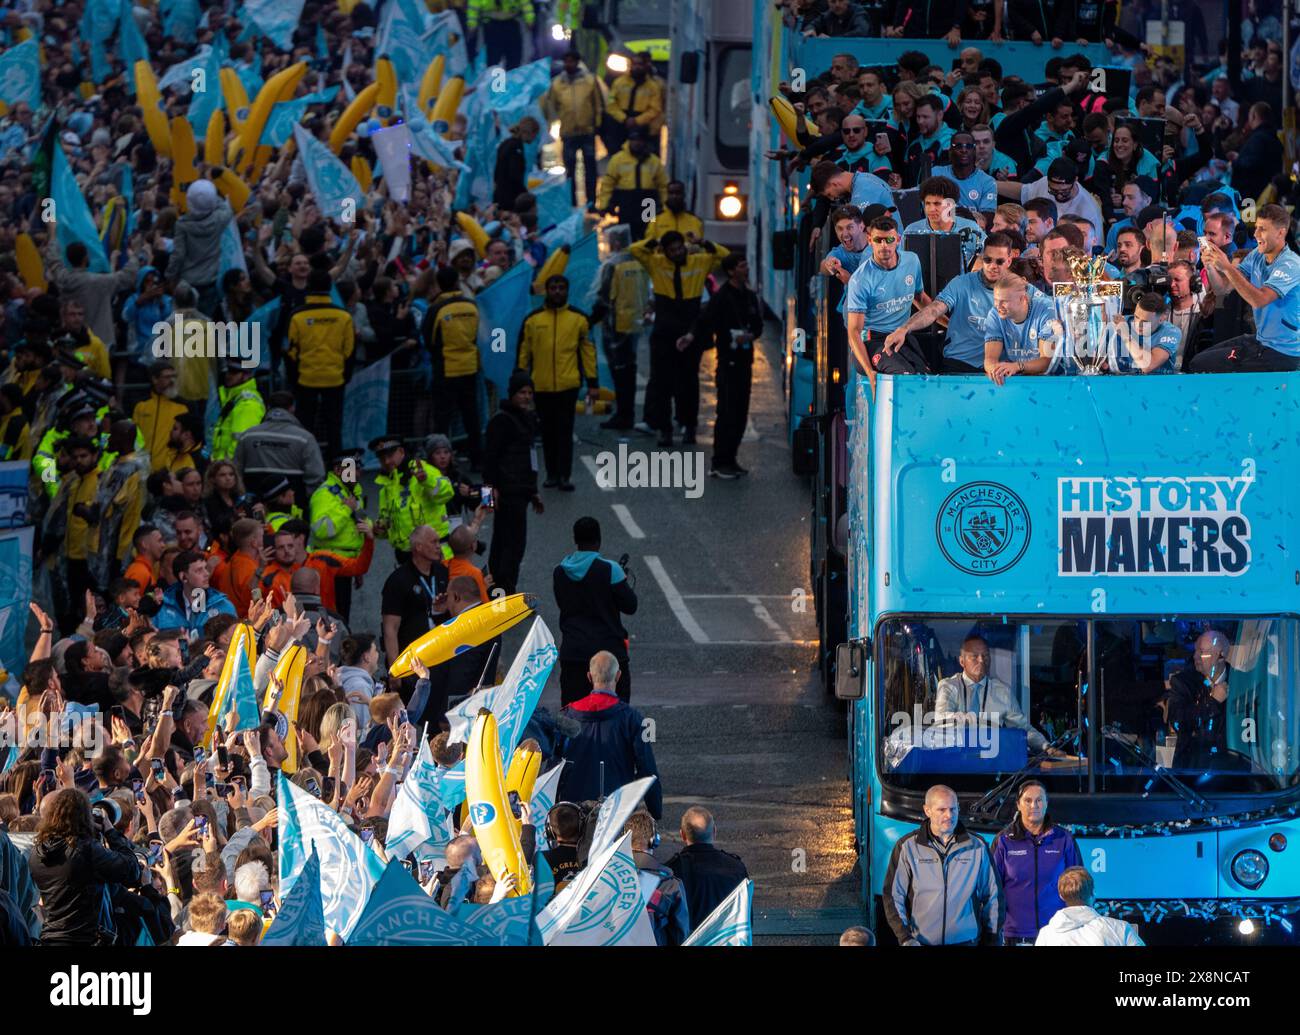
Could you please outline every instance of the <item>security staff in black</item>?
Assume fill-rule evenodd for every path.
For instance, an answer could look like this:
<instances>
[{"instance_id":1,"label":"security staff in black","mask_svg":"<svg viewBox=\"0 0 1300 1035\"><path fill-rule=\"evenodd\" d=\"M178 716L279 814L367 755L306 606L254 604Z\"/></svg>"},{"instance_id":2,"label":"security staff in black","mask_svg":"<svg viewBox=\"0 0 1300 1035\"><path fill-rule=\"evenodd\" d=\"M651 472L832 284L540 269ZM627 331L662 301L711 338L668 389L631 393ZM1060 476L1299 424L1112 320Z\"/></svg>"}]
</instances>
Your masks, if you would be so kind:
<instances>
[{"instance_id":1,"label":"security staff in black","mask_svg":"<svg viewBox=\"0 0 1300 1035\"><path fill-rule=\"evenodd\" d=\"M673 405L677 411L677 423L683 427L683 444L695 444L699 402L698 372L701 350L692 335L701 310L701 298L708 277L729 253L726 248L704 241L700 251L689 252L683 234L671 230L658 239L634 242L628 252L649 271L655 298L655 321L650 340L650 372L644 399L646 425L659 432L659 445L666 448L673 445Z\"/></svg>"},{"instance_id":2,"label":"security staff in black","mask_svg":"<svg viewBox=\"0 0 1300 1035\"><path fill-rule=\"evenodd\" d=\"M495 488L495 507L488 567L495 585L509 595L515 592L527 539L527 510L530 504L539 515L545 509L538 491L536 447L537 419L534 413L534 387L531 378L521 370L516 370L510 378L506 397L486 427L483 470L485 484Z\"/></svg>"},{"instance_id":3,"label":"security staff in black","mask_svg":"<svg viewBox=\"0 0 1300 1035\"><path fill-rule=\"evenodd\" d=\"M479 354L477 340L479 317L477 305L459 290L459 274L454 268L444 267L436 273L439 293L432 301L421 327L421 339L432 356L434 423L436 433L446 434L450 432L453 413L459 413L467 438L467 449L472 468L478 469L481 458L480 425L477 407L478 391Z\"/></svg>"},{"instance_id":4,"label":"security staff in black","mask_svg":"<svg viewBox=\"0 0 1300 1035\"><path fill-rule=\"evenodd\" d=\"M697 336L705 348L716 347L716 367L717 403L711 476L731 479L748 472L737 463L737 453L747 425L751 387L754 350L763 328L762 310L757 295L748 285L749 265L743 256L731 253L722 260L722 270L728 279L712 296L701 317Z\"/></svg>"}]
</instances>

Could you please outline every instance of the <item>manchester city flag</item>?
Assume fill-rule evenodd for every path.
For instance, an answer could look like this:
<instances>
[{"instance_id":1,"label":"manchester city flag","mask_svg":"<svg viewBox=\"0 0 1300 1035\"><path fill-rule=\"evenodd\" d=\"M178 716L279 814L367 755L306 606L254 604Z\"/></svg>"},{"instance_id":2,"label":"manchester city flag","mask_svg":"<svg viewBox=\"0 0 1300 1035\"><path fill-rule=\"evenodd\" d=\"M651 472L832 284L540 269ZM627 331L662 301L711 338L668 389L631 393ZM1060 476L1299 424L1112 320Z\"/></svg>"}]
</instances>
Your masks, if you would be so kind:
<instances>
[{"instance_id":1,"label":"manchester city flag","mask_svg":"<svg viewBox=\"0 0 1300 1035\"><path fill-rule=\"evenodd\" d=\"M364 193L349 169L330 151L329 147L299 125L294 125L293 133L307 178L309 187L316 200L321 213L330 218L347 223L355 222L356 212L362 205Z\"/></svg>"},{"instance_id":2,"label":"manchester city flag","mask_svg":"<svg viewBox=\"0 0 1300 1035\"><path fill-rule=\"evenodd\" d=\"M632 855L631 834L625 834L601 854L592 856L587 866L538 914L537 925L545 945L605 946L622 945L654 946L656 942L640 887L639 873Z\"/></svg>"},{"instance_id":3,"label":"manchester city flag","mask_svg":"<svg viewBox=\"0 0 1300 1035\"><path fill-rule=\"evenodd\" d=\"M747 878L701 922L683 944L689 946L752 946L752 909L753 881Z\"/></svg>"},{"instance_id":4,"label":"manchester city flag","mask_svg":"<svg viewBox=\"0 0 1300 1035\"><path fill-rule=\"evenodd\" d=\"M392 859L370 892L368 901L346 941L349 946L463 946L497 944L483 927L471 926L442 909L410 876L398 861Z\"/></svg>"},{"instance_id":5,"label":"manchester city flag","mask_svg":"<svg viewBox=\"0 0 1300 1035\"><path fill-rule=\"evenodd\" d=\"M527 638L520 648L503 683L482 690L446 713L450 726L450 742L468 741L470 729L480 709L489 709L497 719L502 758L510 758L523 736L524 728L536 707L547 679L558 658L558 653L553 636L543 620L536 617Z\"/></svg>"},{"instance_id":6,"label":"manchester city flag","mask_svg":"<svg viewBox=\"0 0 1300 1035\"><path fill-rule=\"evenodd\" d=\"M34 110L40 107L41 99L39 45L35 39L29 39L0 53L0 99L11 109L18 103L26 103Z\"/></svg>"},{"instance_id":7,"label":"manchester city flag","mask_svg":"<svg viewBox=\"0 0 1300 1035\"><path fill-rule=\"evenodd\" d=\"M259 944L281 946L322 946L327 944L321 889L321 874L318 853L313 849L291 890L282 899L279 911Z\"/></svg>"}]
</instances>

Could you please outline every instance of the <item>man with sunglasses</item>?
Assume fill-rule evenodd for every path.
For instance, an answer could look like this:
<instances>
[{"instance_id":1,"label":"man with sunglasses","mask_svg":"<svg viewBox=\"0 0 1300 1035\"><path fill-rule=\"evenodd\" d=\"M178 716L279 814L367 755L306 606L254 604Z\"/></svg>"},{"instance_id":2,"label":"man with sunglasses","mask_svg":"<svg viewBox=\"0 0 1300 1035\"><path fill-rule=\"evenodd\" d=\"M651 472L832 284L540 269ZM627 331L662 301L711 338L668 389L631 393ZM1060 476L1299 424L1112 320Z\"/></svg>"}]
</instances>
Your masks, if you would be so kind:
<instances>
[{"instance_id":1,"label":"man with sunglasses","mask_svg":"<svg viewBox=\"0 0 1300 1035\"><path fill-rule=\"evenodd\" d=\"M886 346L886 337L903 325L922 290L922 271L919 258L914 252L898 250L901 239L897 223L889 216L879 216L869 224L869 240L872 256L858 267L848 283L845 306L849 344L858 365L865 373L874 392L876 373L909 374L930 372L923 353L914 339L907 339L892 346Z\"/></svg>"},{"instance_id":2,"label":"man with sunglasses","mask_svg":"<svg viewBox=\"0 0 1300 1035\"><path fill-rule=\"evenodd\" d=\"M859 114L849 114L841 121L840 132L843 142L842 151L834 160L839 167L851 173L880 173L886 176L892 171L887 147L884 154L878 153L875 140L868 139L868 128L866 120Z\"/></svg>"},{"instance_id":3,"label":"man with sunglasses","mask_svg":"<svg viewBox=\"0 0 1300 1035\"><path fill-rule=\"evenodd\" d=\"M949 144L949 165L934 166L932 175L950 180L957 186L960 204L976 212L986 214L986 218L990 219L998 204L997 180L978 168L975 138L971 132L959 131L953 134Z\"/></svg>"},{"instance_id":4,"label":"man with sunglasses","mask_svg":"<svg viewBox=\"0 0 1300 1035\"><path fill-rule=\"evenodd\" d=\"M1081 216L1092 223L1095 239L1104 239L1102 213L1097 200L1081 186L1078 180L1078 166L1070 157L1061 156L1051 161L1046 176L1028 184L1021 184L1011 181L1002 181L997 184L998 193L1002 196L1013 198L1023 204L1034 198L1048 198L1054 202L1060 215L1072 214Z\"/></svg>"},{"instance_id":5,"label":"man with sunglasses","mask_svg":"<svg viewBox=\"0 0 1300 1035\"><path fill-rule=\"evenodd\" d=\"M909 334L922 330L946 314L948 321L941 374L982 374L985 353L985 321L993 306L995 285L1007 274L1012 257L1012 242L1005 234L995 233L986 238L981 269L952 279L934 300L910 317L906 322L885 337L885 349L900 348Z\"/></svg>"}]
</instances>

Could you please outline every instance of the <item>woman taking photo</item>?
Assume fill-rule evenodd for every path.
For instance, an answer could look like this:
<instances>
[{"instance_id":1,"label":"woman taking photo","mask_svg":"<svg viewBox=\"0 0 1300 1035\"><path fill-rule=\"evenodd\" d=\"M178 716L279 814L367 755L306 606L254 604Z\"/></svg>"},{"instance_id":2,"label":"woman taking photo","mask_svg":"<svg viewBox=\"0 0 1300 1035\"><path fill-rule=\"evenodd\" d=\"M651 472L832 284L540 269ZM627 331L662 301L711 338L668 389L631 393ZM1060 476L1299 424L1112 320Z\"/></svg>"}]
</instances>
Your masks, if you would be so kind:
<instances>
[{"instance_id":1,"label":"woman taking photo","mask_svg":"<svg viewBox=\"0 0 1300 1035\"><path fill-rule=\"evenodd\" d=\"M239 471L231 461L222 460L214 462L210 465L205 475L203 501L207 519L210 526L218 523L219 514L227 516L231 524L240 517L249 515L236 512L236 502L246 493Z\"/></svg>"},{"instance_id":2,"label":"woman taking photo","mask_svg":"<svg viewBox=\"0 0 1300 1035\"><path fill-rule=\"evenodd\" d=\"M74 787L55 792L45 804L29 863L33 879L40 890L44 913L42 945L67 946L103 945L112 943L111 914L107 910L106 886L116 883L133 887L149 878L127 839L113 827L104 805L93 812L87 795Z\"/></svg>"}]
</instances>

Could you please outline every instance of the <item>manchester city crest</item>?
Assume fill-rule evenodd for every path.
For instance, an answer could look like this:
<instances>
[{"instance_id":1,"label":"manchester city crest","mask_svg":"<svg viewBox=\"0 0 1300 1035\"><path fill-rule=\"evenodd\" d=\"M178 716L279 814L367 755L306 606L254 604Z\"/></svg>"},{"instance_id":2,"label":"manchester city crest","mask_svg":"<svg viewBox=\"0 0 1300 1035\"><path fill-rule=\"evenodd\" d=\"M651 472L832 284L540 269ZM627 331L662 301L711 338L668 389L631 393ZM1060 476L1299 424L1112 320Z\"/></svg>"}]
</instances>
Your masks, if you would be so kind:
<instances>
[{"instance_id":1,"label":"manchester city crest","mask_svg":"<svg viewBox=\"0 0 1300 1035\"><path fill-rule=\"evenodd\" d=\"M1003 485L990 482L974 482L957 489L944 502L936 520L936 538L946 559L961 570L973 575L993 575L1007 570L1021 559L1030 541L1030 521L1025 505L1019 496Z\"/></svg>"}]
</instances>

